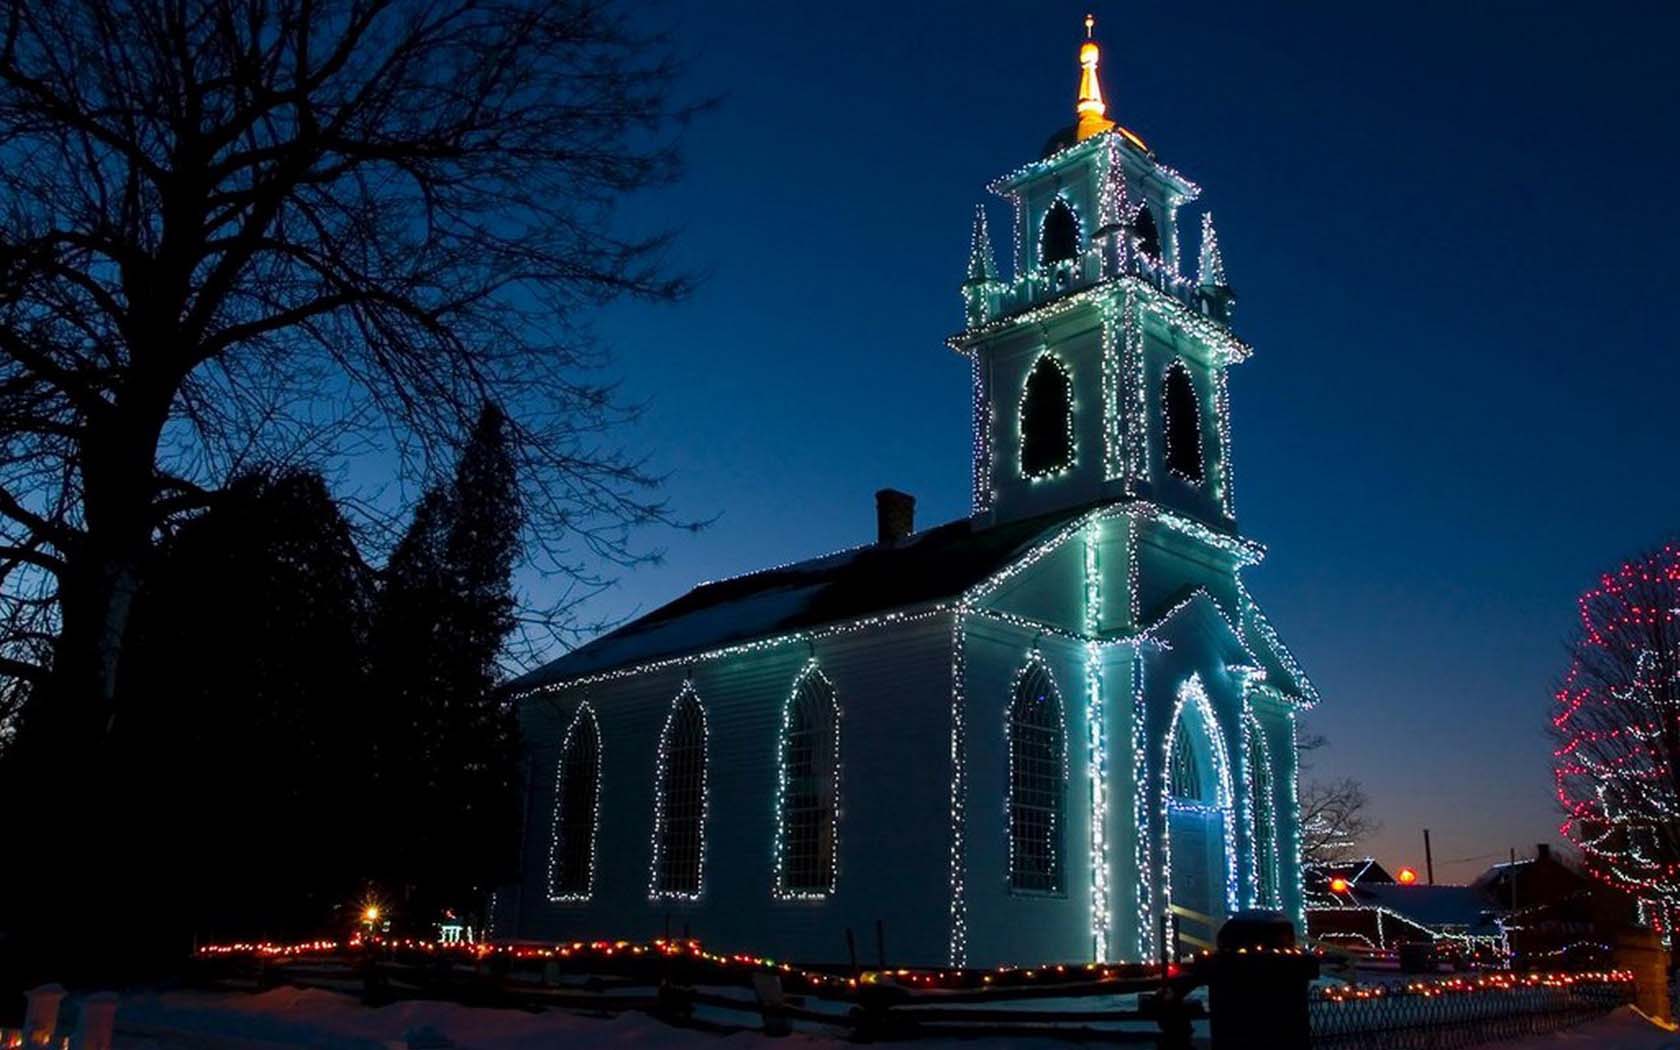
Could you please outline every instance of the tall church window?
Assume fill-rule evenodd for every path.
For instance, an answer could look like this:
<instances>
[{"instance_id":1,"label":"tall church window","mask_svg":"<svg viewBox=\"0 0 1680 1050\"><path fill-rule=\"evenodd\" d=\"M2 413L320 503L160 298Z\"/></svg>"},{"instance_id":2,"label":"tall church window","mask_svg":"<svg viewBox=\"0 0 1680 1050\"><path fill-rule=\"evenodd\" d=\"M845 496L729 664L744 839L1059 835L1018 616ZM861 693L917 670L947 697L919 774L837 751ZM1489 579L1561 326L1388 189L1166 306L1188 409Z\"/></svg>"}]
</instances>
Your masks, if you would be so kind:
<instances>
[{"instance_id":1,"label":"tall church window","mask_svg":"<svg viewBox=\"0 0 1680 1050\"><path fill-rule=\"evenodd\" d=\"M1190 738L1190 733L1181 718L1174 729L1169 771L1169 793L1173 798L1189 801L1200 801L1203 795L1199 765Z\"/></svg>"},{"instance_id":2,"label":"tall church window","mask_svg":"<svg viewBox=\"0 0 1680 1050\"><path fill-rule=\"evenodd\" d=\"M1009 884L1012 890L1058 894L1062 889L1062 858L1066 757L1066 738L1061 698L1047 670L1036 660L1018 679L1008 712L1009 748Z\"/></svg>"},{"instance_id":3,"label":"tall church window","mask_svg":"<svg viewBox=\"0 0 1680 1050\"><path fill-rule=\"evenodd\" d=\"M704 826L707 806L706 727L705 715L691 686L684 684L668 715L660 737L656 778L653 858L650 897L696 899L701 894L704 853Z\"/></svg>"},{"instance_id":4,"label":"tall church window","mask_svg":"<svg viewBox=\"0 0 1680 1050\"><path fill-rule=\"evenodd\" d=\"M1046 212L1042 223L1040 237L1040 261L1043 266L1049 267L1061 262L1074 259L1079 255L1081 238L1078 219L1064 198L1058 196Z\"/></svg>"},{"instance_id":5,"label":"tall church window","mask_svg":"<svg viewBox=\"0 0 1680 1050\"><path fill-rule=\"evenodd\" d=\"M1042 354L1030 372L1024 389L1020 413L1022 474L1031 477L1041 477L1058 473L1072 466L1074 451L1071 380L1061 363L1050 354Z\"/></svg>"},{"instance_id":6,"label":"tall church window","mask_svg":"<svg viewBox=\"0 0 1680 1050\"><path fill-rule=\"evenodd\" d=\"M1188 367L1181 361L1175 361L1165 373L1163 395L1163 422L1167 466L1172 473L1192 483L1201 484L1205 475L1200 429L1200 400Z\"/></svg>"},{"instance_id":7,"label":"tall church window","mask_svg":"<svg viewBox=\"0 0 1680 1050\"><path fill-rule=\"evenodd\" d=\"M787 897L824 896L834 890L836 874L836 845L839 780L838 744L839 714L831 683L814 667L800 678L784 710L780 759L778 836L777 843L777 895Z\"/></svg>"},{"instance_id":8,"label":"tall church window","mask_svg":"<svg viewBox=\"0 0 1680 1050\"><path fill-rule=\"evenodd\" d=\"M1253 823L1253 836L1256 905L1263 907L1276 907L1278 903L1278 888L1275 815L1272 771L1260 725L1251 719L1248 726L1248 752L1246 756L1249 774L1250 812Z\"/></svg>"},{"instance_id":9,"label":"tall church window","mask_svg":"<svg viewBox=\"0 0 1680 1050\"><path fill-rule=\"evenodd\" d=\"M1155 259L1161 259L1162 251L1159 230L1151 209L1147 204L1142 204L1131 224L1134 243L1140 252Z\"/></svg>"},{"instance_id":10,"label":"tall church window","mask_svg":"<svg viewBox=\"0 0 1680 1050\"><path fill-rule=\"evenodd\" d=\"M591 893L595 862L595 846L600 790L600 735L594 712L587 703L579 708L563 740L556 778L554 822L549 865L549 896L551 900L586 900Z\"/></svg>"}]
</instances>

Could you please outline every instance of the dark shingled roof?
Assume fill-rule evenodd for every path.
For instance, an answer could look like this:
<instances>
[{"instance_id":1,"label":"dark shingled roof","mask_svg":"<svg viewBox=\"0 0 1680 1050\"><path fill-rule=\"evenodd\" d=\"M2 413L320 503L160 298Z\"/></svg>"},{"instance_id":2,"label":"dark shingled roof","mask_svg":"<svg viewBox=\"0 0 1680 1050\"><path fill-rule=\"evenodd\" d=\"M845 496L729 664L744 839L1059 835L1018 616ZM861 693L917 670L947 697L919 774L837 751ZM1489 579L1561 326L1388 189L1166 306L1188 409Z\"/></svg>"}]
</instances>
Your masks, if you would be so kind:
<instances>
[{"instance_id":1,"label":"dark shingled roof","mask_svg":"<svg viewBox=\"0 0 1680 1050\"><path fill-rule=\"evenodd\" d=\"M1012 562L1052 533L1091 509L1085 506L978 530L967 518L931 528L890 546L868 545L786 566L700 585L683 596L519 678L510 688L523 690L567 679L699 652L954 597Z\"/></svg>"},{"instance_id":2,"label":"dark shingled roof","mask_svg":"<svg viewBox=\"0 0 1680 1050\"><path fill-rule=\"evenodd\" d=\"M1494 934L1498 932L1493 920L1494 904L1475 886L1451 885L1404 885L1397 883L1379 883L1368 885L1362 881L1353 886L1353 893L1360 904L1385 907L1430 928L1455 927L1476 934Z\"/></svg>"}]
</instances>

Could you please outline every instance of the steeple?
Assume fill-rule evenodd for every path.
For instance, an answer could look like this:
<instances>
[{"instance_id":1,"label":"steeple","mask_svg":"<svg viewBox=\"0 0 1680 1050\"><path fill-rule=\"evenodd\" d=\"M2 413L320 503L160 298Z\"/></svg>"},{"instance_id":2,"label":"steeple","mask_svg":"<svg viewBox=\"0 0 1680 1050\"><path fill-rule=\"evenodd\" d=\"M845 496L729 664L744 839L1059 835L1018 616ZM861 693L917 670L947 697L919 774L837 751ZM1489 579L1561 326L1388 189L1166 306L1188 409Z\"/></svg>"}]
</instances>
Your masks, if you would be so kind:
<instances>
[{"instance_id":1,"label":"steeple","mask_svg":"<svg viewBox=\"0 0 1680 1050\"><path fill-rule=\"evenodd\" d=\"M1081 141L1109 130L1115 126L1114 122L1106 119L1106 105L1103 98L1098 72L1100 50L1093 38L1095 16L1087 14L1084 21L1088 40L1080 47L1079 56L1081 75L1076 111L1078 116L1077 139Z\"/></svg>"}]
</instances>

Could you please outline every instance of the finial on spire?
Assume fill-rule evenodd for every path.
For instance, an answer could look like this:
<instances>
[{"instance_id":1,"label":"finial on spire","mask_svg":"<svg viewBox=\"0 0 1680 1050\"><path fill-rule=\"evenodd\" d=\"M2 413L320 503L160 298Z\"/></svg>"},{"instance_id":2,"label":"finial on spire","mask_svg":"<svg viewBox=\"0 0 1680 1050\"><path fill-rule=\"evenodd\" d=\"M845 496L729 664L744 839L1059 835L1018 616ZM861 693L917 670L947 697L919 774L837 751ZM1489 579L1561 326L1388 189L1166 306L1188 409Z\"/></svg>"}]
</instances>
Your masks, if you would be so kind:
<instances>
[{"instance_id":1,"label":"finial on spire","mask_svg":"<svg viewBox=\"0 0 1680 1050\"><path fill-rule=\"evenodd\" d=\"M976 284L997 281L997 274L985 211L982 205L977 204L971 238L971 250L967 268L965 284Z\"/></svg>"},{"instance_id":2,"label":"finial on spire","mask_svg":"<svg viewBox=\"0 0 1680 1050\"><path fill-rule=\"evenodd\" d=\"M1078 116L1077 139L1082 140L1107 131L1114 127L1114 123L1105 118L1106 108L1098 76L1098 65L1100 58L1100 49L1094 41L1094 15L1087 14L1085 20L1087 39L1080 49L1079 56L1081 75L1076 111Z\"/></svg>"}]
</instances>

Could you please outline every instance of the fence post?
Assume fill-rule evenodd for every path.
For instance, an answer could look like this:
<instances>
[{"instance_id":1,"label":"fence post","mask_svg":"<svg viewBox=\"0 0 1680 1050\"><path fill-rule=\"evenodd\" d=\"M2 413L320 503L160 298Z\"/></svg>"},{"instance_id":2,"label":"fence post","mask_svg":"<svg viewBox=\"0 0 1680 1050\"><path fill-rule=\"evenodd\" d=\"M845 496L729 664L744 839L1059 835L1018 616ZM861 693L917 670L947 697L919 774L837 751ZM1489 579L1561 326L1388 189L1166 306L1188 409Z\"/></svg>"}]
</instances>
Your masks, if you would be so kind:
<instances>
[{"instance_id":1,"label":"fence post","mask_svg":"<svg viewBox=\"0 0 1680 1050\"><path fill-rule=\"evenodd\" d=\"M784 994L779 976L773 973L756 972L751 975L755 997L760 1007L765 1035L775 1037L788 1036L791 1031L791 1024L784 1011Z\"/></svg>"},{"instance_id":2,"label":"fence post","mask_svg":"<svg viewBox=\"0 0 1680 1050\"><path fill-rule=\"evenodd\" d=\"M51 983L33 988L25 993L27 1001L23 1032L24 1042L29 1045L45 1045L50 1042L57 1027L59 1010L66 993L62 985Z\"/></svg>"},{"instance_id":3,"label":"fence post","mask_svg":"<svg viewBox=\"0 0 1680 1050\"><path fill-rule=\"evenodd\" d=\"M1672 1020L1673 1013L1668 991L1668 955L1663 950L1655 932L1647 928L1630 927L1617 930L1612 951L1612 965L1618 969L1630 970L1635 974L1636 1005L1640 1011L1653 1018Z\"/></svg>"},{"instance_id":4,"label":"fence post","mask_svg":"<svg viewBox=\"0 0 1680 1050\"><path fill-rule=\"evenodd\" d=\"M1216 952L1208 959L1210 1026L1213 1050L1310 1050L1309 988L1318 971L1318 960L1313 956L1297 952L1293 927L1286 916L1276 911L1256 910L1236 913L1218 930Z\"/></svg>"},{"instance_id":5,"label":"fence post","mask_svg":"<svg viewBox=\"0 0 1680 1050\"><path fill-rule=\"evenodd\" d=\"M110 992L102 992L91 995L80 1001L77 1022L71 1045L76 1050L110 1050L118 1004L117 994Z\"/></svg>"}]
</instances>

